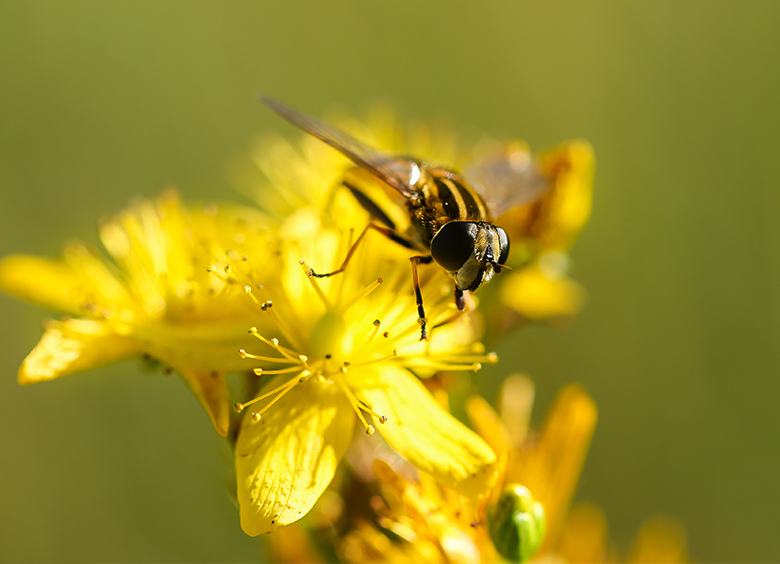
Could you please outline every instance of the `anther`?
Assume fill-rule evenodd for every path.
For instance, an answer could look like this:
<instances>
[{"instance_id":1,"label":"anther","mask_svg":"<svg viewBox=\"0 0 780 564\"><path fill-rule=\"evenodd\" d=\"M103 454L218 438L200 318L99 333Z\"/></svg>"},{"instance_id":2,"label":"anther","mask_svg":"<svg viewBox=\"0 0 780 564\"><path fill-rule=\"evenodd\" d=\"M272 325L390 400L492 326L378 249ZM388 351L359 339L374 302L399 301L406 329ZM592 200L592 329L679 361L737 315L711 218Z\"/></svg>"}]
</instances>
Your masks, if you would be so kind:
<instances>
[{"instance_id":1,"label":"anther","mask_svg":"<svg viewBox=\"0 0 780 564\"><path fill-rule=\"evenodd\" d=\"M376 319L373 323L374 326L379 327L381 325L381 321L378 319Z\"/></svg>"},{"instance_id":2,"label":"anther","mask_svg":"<svg viewBox=\"0 0 780 564\"><path fill-rule=\"evenodd\" d=\"M312 268L307 266L305 261L302 257L299 261L299 264L303 267L304 271L307 275L310 278L315 276L315 274Z\"/></svg>"},{"instance_id":3,"label":"anther","mask_svg":"<svg viewBox=\"0 0 780 564\"><path fill-rule=\"evenodd\" d=\"M373 426L369 424L369 425L366 426L366 434L369 435L373 435L375 432L375 430Z\"/></svg>"},{"instance_id":4,"label":"anther","mask_svg":"<svg viewBox=\"0 0 780 564\"><path fill-rule=\"evenodd\" d=\"M240 349L239 351L239 355L243 358L247 358L247 354L245 350L244 349Z\"/></svg>"},{"instance_id":5,"label":"anther","mask_svg":"<svg viewBox=\"0 0 780 564\"><path fill-rule=\"evenodd\" d=\"M258 422L260 421L262 417L260 413L256 411L251 413L251 418L253 422Z\"/></svg>"},{"instance_id":6,"label":"anther","mask_svg":"<svg viewBox=\"0 0 780 564\"><path fill-rule=\"evenodd\" d=\"M356 303L370 294L380 285L384 282L382 278L377 279L344 303L340 307L341 311L346 311L352 307Z\"/></svg>"},{"instance_id":7,"label":"anther","mask_svg":"<svg viewBox=\"0 0 780 564\"><path fill-rule=\"evenodd\" d=\"M235 412L241 413L245 407L245 405L239 402L238 402L233 405Z\"/></svg>"}]
</instances>

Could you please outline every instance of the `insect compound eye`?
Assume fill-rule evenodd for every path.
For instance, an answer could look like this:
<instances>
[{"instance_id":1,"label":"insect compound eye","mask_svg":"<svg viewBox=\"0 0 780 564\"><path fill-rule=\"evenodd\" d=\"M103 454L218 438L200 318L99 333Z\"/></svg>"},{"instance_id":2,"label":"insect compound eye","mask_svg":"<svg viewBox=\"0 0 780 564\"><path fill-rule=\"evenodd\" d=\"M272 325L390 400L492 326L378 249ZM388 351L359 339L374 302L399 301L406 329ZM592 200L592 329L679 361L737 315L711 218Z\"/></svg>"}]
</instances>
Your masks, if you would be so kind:
<instances>
[{"instance_id":1,"label":"insect compound eye","mask_svg":"<svg viewBox=\"0 0 780 564\"><path fill-rule=\"evenodd\" d=\"M431 243L431 254L435 261L444 269L451 272L458 271L474 252L476 242L477 226L474 222L453 221L444 225L434 237Z\"/></svg>"},{"instance_id":2,"label":"insect compound eye","mask_svg":"<svg viewBox=\"0 0 780 564\"><path fill-rule=\"evenodd\" d=\"M505 230L499 227L495 227L496 231L497 231L500 248L500 254L498 260L498 264L503 265L508 258L510 246L509 239L507 234Z\"/></svg>"}]
</instances>

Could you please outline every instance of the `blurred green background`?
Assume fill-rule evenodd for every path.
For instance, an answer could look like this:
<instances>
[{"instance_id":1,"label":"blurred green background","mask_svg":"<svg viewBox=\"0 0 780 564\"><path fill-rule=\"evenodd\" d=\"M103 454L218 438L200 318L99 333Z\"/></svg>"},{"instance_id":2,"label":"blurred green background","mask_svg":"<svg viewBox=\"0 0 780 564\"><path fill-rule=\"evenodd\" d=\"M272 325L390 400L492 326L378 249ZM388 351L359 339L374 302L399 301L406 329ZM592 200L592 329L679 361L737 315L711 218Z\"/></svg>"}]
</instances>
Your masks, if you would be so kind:
<instances>
[{"instance_id":1,"label":"blurred green background","mask_svg":"<svg viewBox=\"0 0 780 564\"><path fill-rule=\"evenodd\" d=\"M538 387L537 419L564 383L582 381L600 406L600 421L577 495L598 502L608 515L613 540L624 550L643 519L658 511L678 516L687 526L692 554L699 561L780 561L780 347L780 201L778 159L780 152L780 2L364 2L347 2L3 2L0 6L0 255L19 252L55 256L67 237L96 242L95 223L101 214L118 211L136 194L153 194L166 184L177 185L187 200L242 200L227 178L230 162L246 157L251 141L265 130L292 132L254 98L262 91L316 115L336 106L359 113L375 100L389 100L413 118L446 117L465 132L482 131L501 138L522 137L538 150L572 138L587 138L595 147L598 164L593 218L573 251L574 275L589 291L589 304L569 330L524 330L500 350L502 364L479 375L484 392L492 399L498 379L512 369L532 374ZM133 362L29 388L16 385L16 368L39 339L44 311L0 295L0 508L0 559L5 562L129 561L148 562L252 561L258 558L258 542L242 534L232 501L230 456L180 379L145 375Z\"/></svg>"}]
</instances>

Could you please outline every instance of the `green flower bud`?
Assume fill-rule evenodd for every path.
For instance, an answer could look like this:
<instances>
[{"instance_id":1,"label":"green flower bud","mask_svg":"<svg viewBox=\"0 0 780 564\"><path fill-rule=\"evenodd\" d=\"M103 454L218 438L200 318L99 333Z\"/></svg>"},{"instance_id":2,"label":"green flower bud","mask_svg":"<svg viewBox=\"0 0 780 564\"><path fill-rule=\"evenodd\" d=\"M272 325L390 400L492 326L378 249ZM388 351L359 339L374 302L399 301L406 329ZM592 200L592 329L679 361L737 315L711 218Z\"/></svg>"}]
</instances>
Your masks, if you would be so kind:
<instances>
[{"instance_id":1,"label":"green flower bud","mask_svg":"<svg viewBox=\"0 0 780 564\"><path fill-rule=\"evenodd\" d=\"M526 487L518 484L510 484L505 487L497 502L489 507L487 518L488 532L497 550L501 556L512 562L525 563L539 548L544 537L546 525L543 506L533 498Z\"/></svg>"}]
</instances>

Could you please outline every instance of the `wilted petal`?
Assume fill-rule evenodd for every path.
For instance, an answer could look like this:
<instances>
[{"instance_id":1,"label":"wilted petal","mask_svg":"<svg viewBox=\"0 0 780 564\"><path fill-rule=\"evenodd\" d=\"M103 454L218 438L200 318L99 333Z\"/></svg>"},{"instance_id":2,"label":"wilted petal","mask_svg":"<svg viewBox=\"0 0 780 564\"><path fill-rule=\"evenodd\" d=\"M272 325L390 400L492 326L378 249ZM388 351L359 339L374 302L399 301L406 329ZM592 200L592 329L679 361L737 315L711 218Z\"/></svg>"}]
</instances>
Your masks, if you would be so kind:
<instances>
[{"instance_id":1,"label":"wilted petal","mask_svg":"<svg viewBox=\"0 0 780 564\"><path fill-rule=\"evenodd\" d=\"M218 433L222 436L227 436L229 428L230 411L229 396L225 374L221 372L204 370L200 371L189 371L185 370L180 373L209 415Z\"/></svg>"},{"instance_id":2,"label":"wilted petal","mask_svg":"<svg viewBox=\"0 0 780 564\"><path fill-rule=\"evenodd\" d=\"M260 421L253 421L250 413L244 418L236 446L236 462L241 524L247 534L254 536L297 521L309 511L333 478L336 468L352 438L355 415L344 393L337 385L323 383L313 378L295 387L264 413Z\"/></svg>"},{"instance_id":3,"label":"wilted petal","mask_svg":"<svg viewBox=\"0 0 780 564\"><path fill-rule=\"evenodd\" d=\"M496 456L486 442L441 407L419 380L406 370L390 364L383 364L380 369L368 368L353 376L361 381L359 390L356 385L356 395L376 412L387 417L387 423L375 425L390 445L418 468L432 475L435 479L467 496L474 497L487 492L495 477Z\"/></svg>"},{"instance_id":4,"label":"wilted petal","mask_svg":"<svg viewBox=\"0 0 780 564\"><path fill-rule=\"evenodd\" d=\"M43 336L38 344L23 362L18 375L19 383L28 384L44 381L118 361L139 351L137 344L132 340L114 333L107 323L101 321L70 319L62 321L49 321Z\"/></svg>"}]
</instances>

